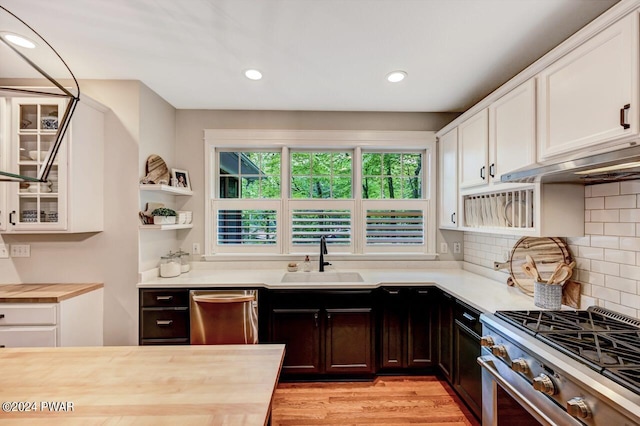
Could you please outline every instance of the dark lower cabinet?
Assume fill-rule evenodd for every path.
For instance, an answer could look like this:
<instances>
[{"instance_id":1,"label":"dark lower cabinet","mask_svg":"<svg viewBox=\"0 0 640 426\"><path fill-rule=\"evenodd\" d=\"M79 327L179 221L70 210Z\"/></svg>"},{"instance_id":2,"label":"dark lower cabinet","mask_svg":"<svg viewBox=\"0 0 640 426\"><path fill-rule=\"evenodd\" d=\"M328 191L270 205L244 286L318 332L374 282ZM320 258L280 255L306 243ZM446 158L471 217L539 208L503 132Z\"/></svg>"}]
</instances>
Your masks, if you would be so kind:
<instances>
[{"instance_id":1,"label":"dark lower cabinet","mask_svg":"<svg viewBox=\"0 0 640 426\"><path fill-rule=\"evenodd\" d=\"M380 314L379 324L380 368L384 370L392 371L412 369L426 369L435 365L435 336L434 324L435 316L434 312L436 289L430 288L385 287L379 290L378 302Z\"/></svg>"},{"instance_id":2,"label":"dark lower cabinet","mask_svg":"<svg viewBox=\"0 0 640 426\"><path fill-rule=\"evenodd\" d=\"M454 324L454 298L446 292L440 292L438 299L437 341L438 355L438 366L441 373L449 383L452 383L454 359L454 351L453 347L454 341L454 334L453 330Z\"/></svg>"},{"instance_id":3,"label":"dark lower cabinet","mask_svg":"<svg viewBox=\"0 0 640 426\"><path fill-rule=\"evenodd\" d=\"M481 366L476 362L481 353L480 339L481 329L481 324L479 320L480 313L474 309L456 300L454 315L454 350L455 348L453 383L454 388L478 418L481 417L482 397Z\"/></svg>"},{"instance_id":4,"label":"dark lower cabinet","mask_svg":"<svg viewBox=\"0 0 640 426\"><path fill-rule=\"evenodd\" d=\"M372 376L375 371L374 355L373 310L372 291L329 290L323 291L304 290L288 291L273 291L270 297L270 343L285 343L286 349L282 372L283 378L299 378L324 375L339 376Z\"/></svg>"},{"instance_id":5,"label":"dark lower cabinet","mask_svg":"<svg viewBox=\"0 0 640 426\"><path fill-rule=\"evenodd\" d=\"M139 324L139 345L185 345L190 343L189 326L189 302L188 289L141 289L139 293L140 301Z\"/></svg>"},{"instance_id":6,"label":"dark lower cabinet","mask_svg":"<svg viewBox=\"0 0 640 426\"><path fill-rule=\"evenodd\" d=\"M321 372L320 357L320 343L321 337L319 309L303 309L273 308L271 314L271 326L272 332L271 341L286 344L285 358L282 368L283 374L317 374Z\"/></svg>"},{"instance_id":7,"label":"dark lower cabinet","mask_svg":"<svg viewBox=\"0 0 640 426\"><path fill-rule=\"evenodd\" d=\"M328 308L326 312L325 343L325 372L341 374L372 374L374 370L373 344L372 333L373 316L371 308L346 308L334 309Z\"/></svg>"}]
</instances>

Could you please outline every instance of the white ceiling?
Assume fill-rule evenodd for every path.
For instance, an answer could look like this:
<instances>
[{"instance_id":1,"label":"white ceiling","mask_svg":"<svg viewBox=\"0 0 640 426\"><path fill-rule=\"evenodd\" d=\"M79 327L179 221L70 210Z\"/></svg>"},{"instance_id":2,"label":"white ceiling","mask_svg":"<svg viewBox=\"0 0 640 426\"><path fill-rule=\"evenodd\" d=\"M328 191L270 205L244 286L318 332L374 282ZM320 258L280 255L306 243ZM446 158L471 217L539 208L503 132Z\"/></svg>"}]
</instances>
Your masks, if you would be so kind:
<instances>
[{"instance_id":1,"label":"white ceiling","mask_svg":"<svg viewBox=\"0 0 640 426\"><path fill-rule=\"evenodd\" d=\"M618 0L27 0L2 0L2 5L36 29L62 56L78 79L139 79L178 109L228 109L439 112L465 110L614 4ZM386 73L399 69L406 70L408 78L394 85L385 80ZM242 72L248 68L259 68L265 77L257 82L246 79Z\"/></svg>"}]
</instances>

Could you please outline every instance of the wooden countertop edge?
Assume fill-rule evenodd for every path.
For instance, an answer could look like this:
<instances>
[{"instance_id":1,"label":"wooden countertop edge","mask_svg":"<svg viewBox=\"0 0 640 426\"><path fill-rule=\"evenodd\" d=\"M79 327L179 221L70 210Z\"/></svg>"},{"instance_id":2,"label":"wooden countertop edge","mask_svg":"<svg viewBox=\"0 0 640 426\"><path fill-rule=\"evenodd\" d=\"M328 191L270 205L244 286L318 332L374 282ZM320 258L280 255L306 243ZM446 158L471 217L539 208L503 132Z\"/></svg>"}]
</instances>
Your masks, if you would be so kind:
<instances>
[{"instance_id":1,"label":"wooden countertop edge","mask_svg":"<svg viewBox=\"0 0 640 426\"><path fill-rule=\"evenodd\" d=\"M0 303L57 303L104 287L104 283L68 283L64 284L45 283L41 284L0 284ZM2 295L8 286L13 294L6 295Z\"/></svg>"},{"instance_id":2,"label":"wooden countertop edge","mask_svg":"<svg viewBox=\"0 0 640 426\"><path fill-rule=\"evenodd\" d=\"M275 383L273 388L269 405L267 410L267 414L265 420L264 426L267 426L271 424L271 417L273 402L275 395L276 390L278 385L286 351L286 345L282 352L280 363L276 377Z\"/></svg>"}]
</instances>

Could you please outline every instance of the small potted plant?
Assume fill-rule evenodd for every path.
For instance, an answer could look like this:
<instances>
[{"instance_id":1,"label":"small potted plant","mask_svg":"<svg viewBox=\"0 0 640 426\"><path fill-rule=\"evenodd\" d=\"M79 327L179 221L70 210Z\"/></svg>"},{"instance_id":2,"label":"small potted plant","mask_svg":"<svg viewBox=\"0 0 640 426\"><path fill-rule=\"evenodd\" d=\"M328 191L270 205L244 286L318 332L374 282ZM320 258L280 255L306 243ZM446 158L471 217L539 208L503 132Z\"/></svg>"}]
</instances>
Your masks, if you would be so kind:
<instances>
[{"instance_id":1,"label":"small potted plant","mask_svg":"<svg viewBox=\"0 0 640 426\"><path fill-rule=\"evenodd\" d=\"M164 208L158 208L152 211L152 215L154 219L154 224L175 224L177 215L175 211L171 209L162 207Z\"/></svg>"}]
</instances>

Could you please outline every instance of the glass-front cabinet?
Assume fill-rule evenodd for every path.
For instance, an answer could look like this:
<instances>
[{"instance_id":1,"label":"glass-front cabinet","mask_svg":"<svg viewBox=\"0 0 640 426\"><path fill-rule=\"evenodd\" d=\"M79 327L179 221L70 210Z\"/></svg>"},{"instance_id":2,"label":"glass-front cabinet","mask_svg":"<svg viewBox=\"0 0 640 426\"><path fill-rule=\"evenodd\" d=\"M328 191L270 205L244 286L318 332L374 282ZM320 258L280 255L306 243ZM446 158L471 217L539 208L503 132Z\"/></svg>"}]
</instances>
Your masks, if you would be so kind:
<instances>
[{"instance_id":1,"label":"glass-front cabinet","mask_svg":"<svg viewBox=\"0 0 640 426\"><path fill-rule=\"evenodd\" d=\"M79 102L49 174L47 182L14 182L3 185L5 194L0 194L0 232L11 233L50 233L97 232L103 230L104 134L104 119L105 107L84 96ZM66 108L66 100L53 97L12 97L0 99L2 117L1 121L0 138L2 145L2 163L5 169L17 174L36 178L49 157L54 144L58 127Z\"/></svg>"},{"instance_id":2,"label":"glass-front cabinet","mask_svg":"<svg viewBox=\"0 0 640 426\"><path fill-rule=\"evenodd\" d=\"M16 164L18 174L36 177L51 152L54 143L60 117L64 112L65 104L64 100L25 98L12 98L12 130L14 143L9 157L12 164ZM67 143L63 143L58 154L57 159L50 172L46 183L26 183L12 184L9 196L8 226L17 231L30 229L47 230L55 230L66 229L66 193L64 186L67 171L66 156Z\"/></svg>"}]
</instances>

